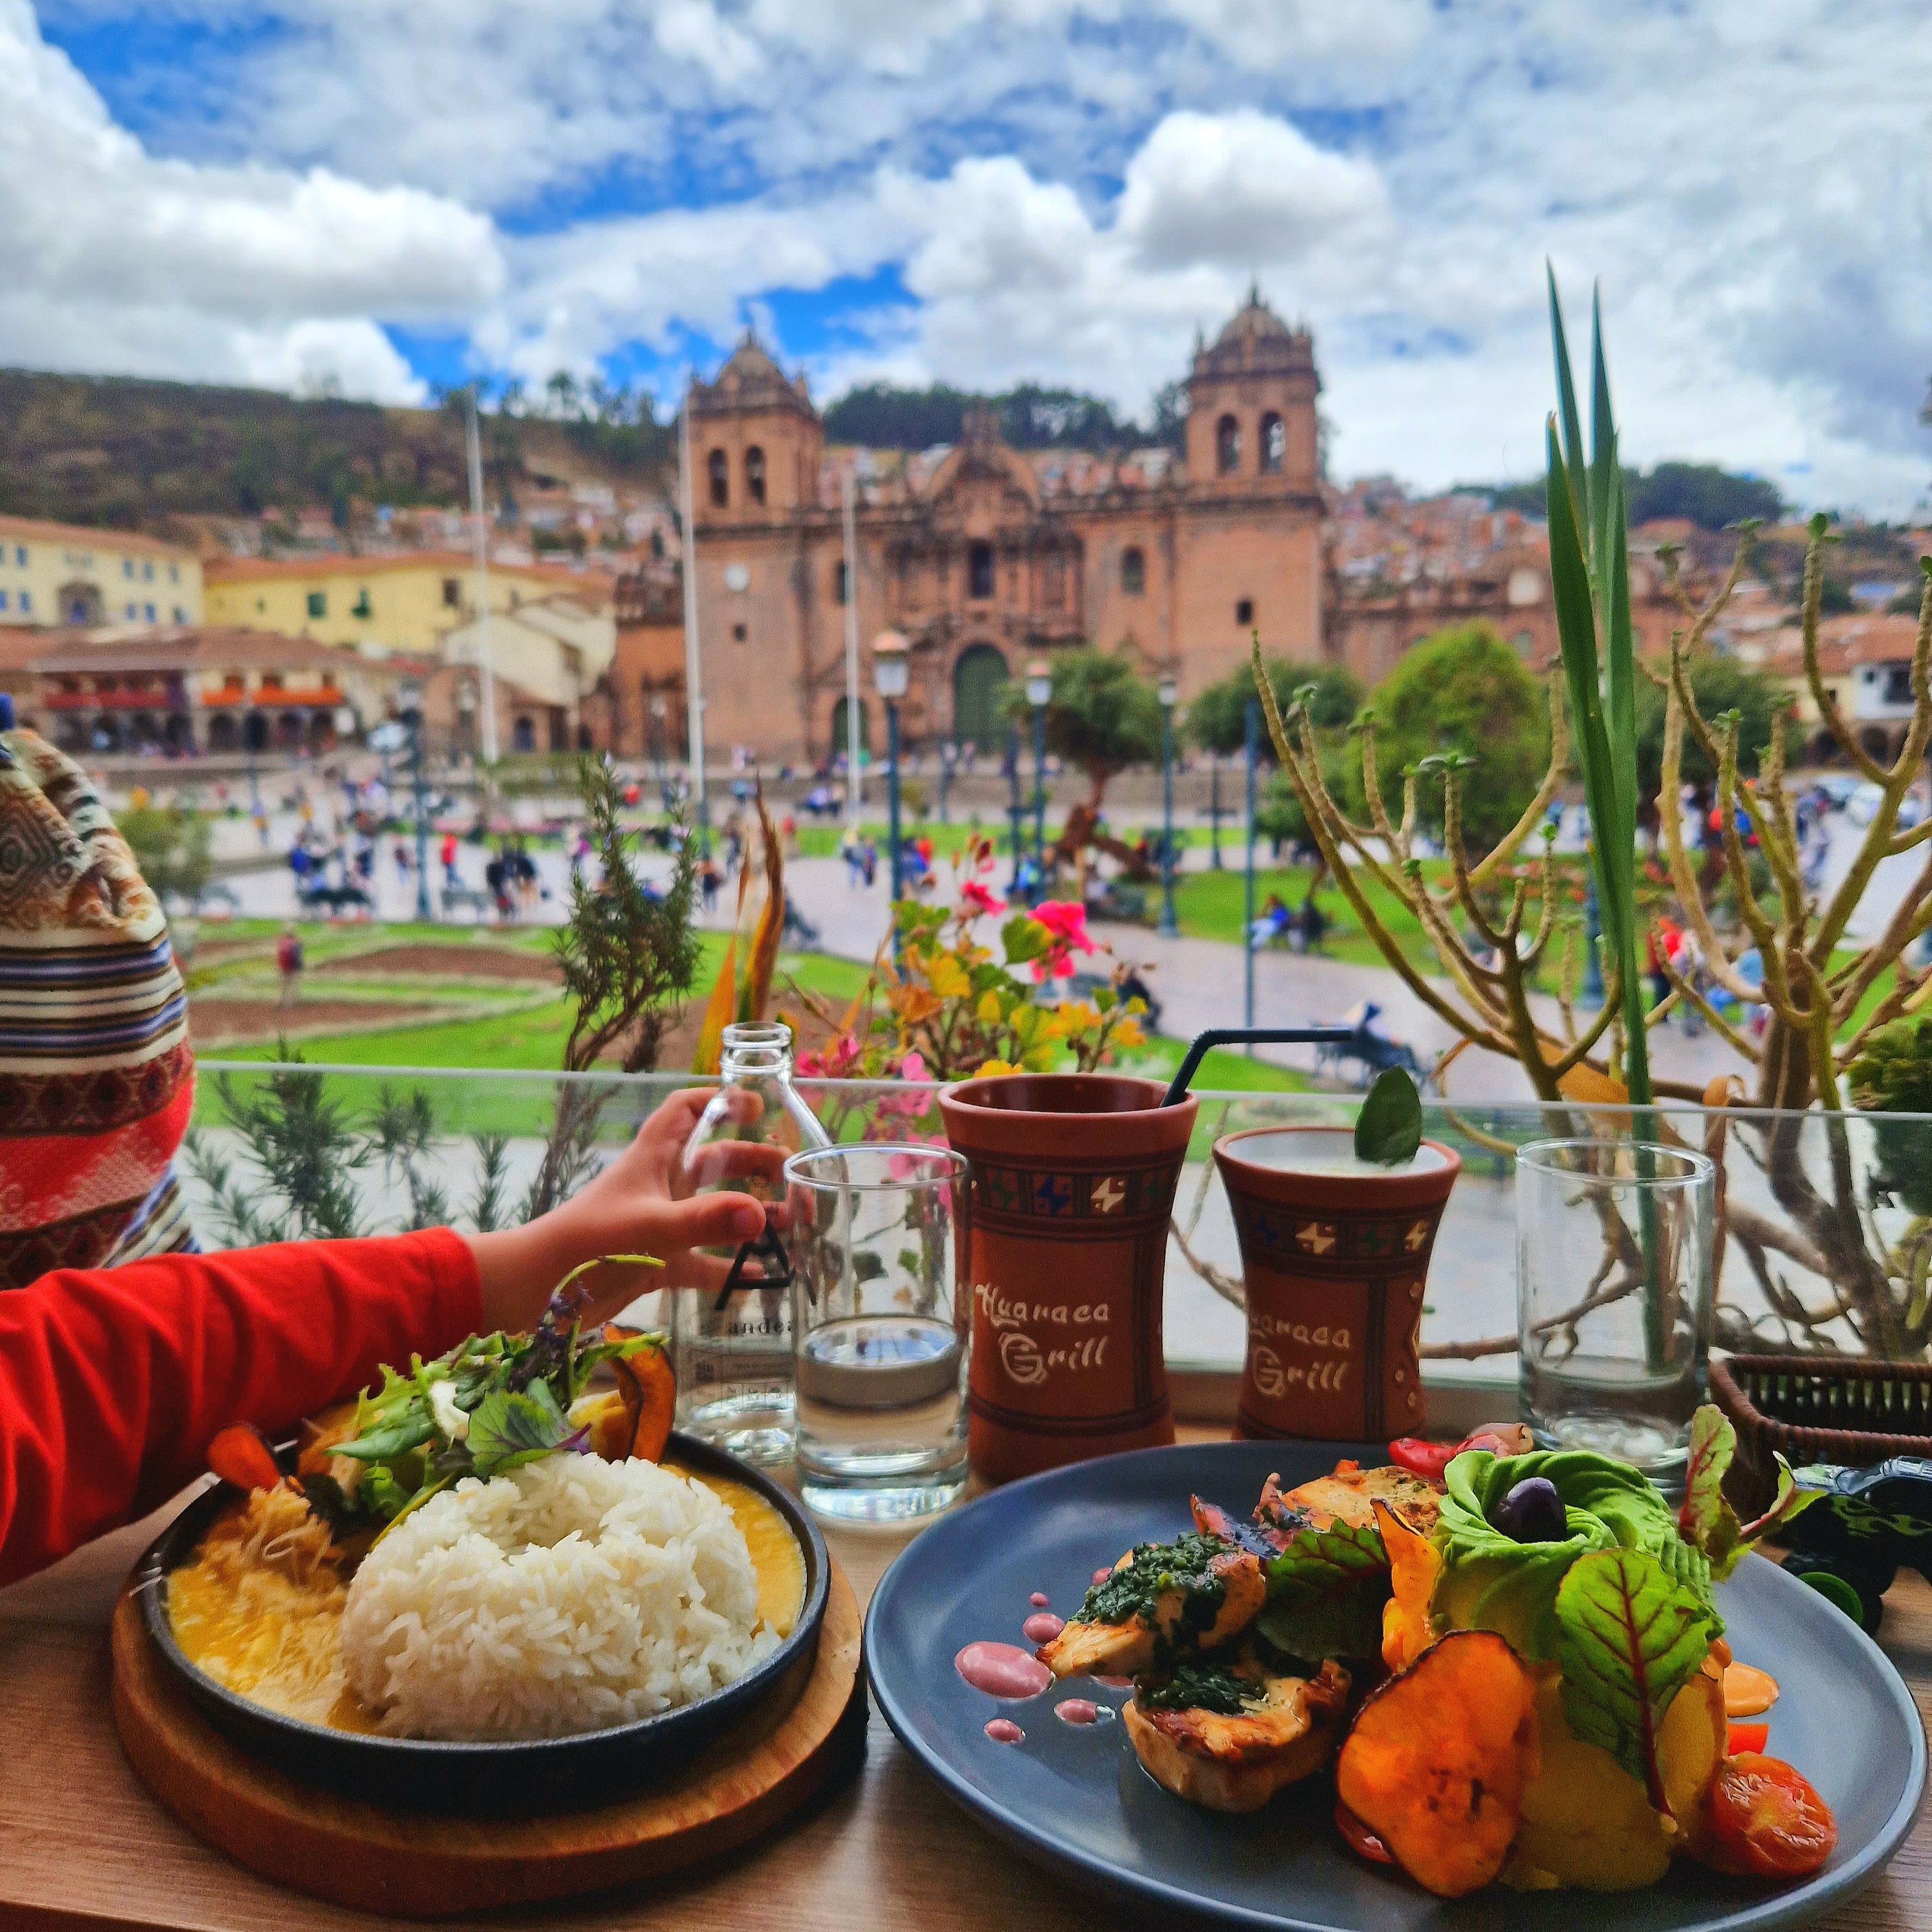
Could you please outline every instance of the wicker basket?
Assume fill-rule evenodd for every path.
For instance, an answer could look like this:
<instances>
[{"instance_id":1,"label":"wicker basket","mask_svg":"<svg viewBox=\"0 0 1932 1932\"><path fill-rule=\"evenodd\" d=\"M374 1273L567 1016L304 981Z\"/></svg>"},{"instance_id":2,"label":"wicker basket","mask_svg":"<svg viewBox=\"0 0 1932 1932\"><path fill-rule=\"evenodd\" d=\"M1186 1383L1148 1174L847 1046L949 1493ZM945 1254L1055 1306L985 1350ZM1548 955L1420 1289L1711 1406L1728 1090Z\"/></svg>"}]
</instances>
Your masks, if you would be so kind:
<instances>
[{"instance_id":1,"label":"wicker basket","mask_svg":"<svg viewBox=\"0 0 1932 1932\"><path fill-rule=\"evenodd\" d=\"M1932 1365L1895 1364L1868 1358L1818 1356L1736 1354L1711 1359L1710 1393L1738 1430L1738 1456L1734 1468L1738 1507L1760 1508L1768 1504L1775 1484L1774 1451L1796 1467L1816 1462L1855 1467L1873 1466L1895 1456L1932 1454Z\"/></svg>"}]
</instances>

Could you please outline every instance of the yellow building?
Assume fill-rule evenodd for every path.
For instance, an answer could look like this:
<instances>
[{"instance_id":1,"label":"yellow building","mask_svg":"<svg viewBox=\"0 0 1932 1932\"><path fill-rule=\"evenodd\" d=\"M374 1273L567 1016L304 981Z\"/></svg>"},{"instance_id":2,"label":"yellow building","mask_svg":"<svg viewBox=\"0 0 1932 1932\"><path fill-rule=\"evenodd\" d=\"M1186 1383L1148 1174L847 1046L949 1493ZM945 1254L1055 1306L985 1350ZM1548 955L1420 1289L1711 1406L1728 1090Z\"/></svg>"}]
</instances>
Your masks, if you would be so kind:
<instances>
[{"instance_id":1,"label":"yellow building","mask_svg":"<svg viewBox=\"0 0 1932 1932\"><path fill-rule=\"evenodd\" d=\"M472 618L475 578L472 560L454 552L418 552L387 556L323 555L284 560L236 558L211 560L207 568L207 621L374 651L440 657L444 634ZM488 575L490 610L505 612L563 592L608 612L613 591L610 578L601 572L546 566L491 563Z\"/></svg>"},{"instance_id":2,"label":"yellow building","mask_svg":"<svg viewBox=\"0 0 1932 1932\"><path fill-rule=\"evenodd\" d=\"M202 565L194 551L137 534L0 515L0 625L96 628L106 625L200 625L205 616Z\"/></svg>"}]
</instances>

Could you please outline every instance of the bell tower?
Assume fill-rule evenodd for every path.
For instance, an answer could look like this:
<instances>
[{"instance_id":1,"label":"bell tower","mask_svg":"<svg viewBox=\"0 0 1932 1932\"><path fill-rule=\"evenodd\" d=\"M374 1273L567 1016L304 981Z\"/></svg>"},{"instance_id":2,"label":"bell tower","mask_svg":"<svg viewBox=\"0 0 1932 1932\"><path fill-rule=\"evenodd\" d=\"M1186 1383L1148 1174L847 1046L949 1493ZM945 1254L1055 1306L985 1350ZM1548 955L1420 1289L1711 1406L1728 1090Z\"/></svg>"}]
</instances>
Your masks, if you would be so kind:
<instances>
[{"instance_id":1,"label":"bell tower","mask_svg":"<svg viewBox=\"0 0 1932 1932\"><path fill-rule=\"evenodd\" d=\"M1269 495L1313 492L1318 481L1316 398L1319 390L1311 338L1304 328L1292 328L1270 308L1256 286L1210 347L1198 341L1188 384L1190 406L1186 436L1186 467L1190 484Z\"/></svg>"},{"instance_id":2,"label":"bell tower","mask_svg":"<svg viewBox=\"0 0 1932 1932\"><path fill-rule=\"evenodd\" d=\"M712 382L693 380L686 403L691 412L692 485L697 527L778 523L814 504L824 433L802 377L787 378L750 329Z\"/></svg>"}]
</instances>

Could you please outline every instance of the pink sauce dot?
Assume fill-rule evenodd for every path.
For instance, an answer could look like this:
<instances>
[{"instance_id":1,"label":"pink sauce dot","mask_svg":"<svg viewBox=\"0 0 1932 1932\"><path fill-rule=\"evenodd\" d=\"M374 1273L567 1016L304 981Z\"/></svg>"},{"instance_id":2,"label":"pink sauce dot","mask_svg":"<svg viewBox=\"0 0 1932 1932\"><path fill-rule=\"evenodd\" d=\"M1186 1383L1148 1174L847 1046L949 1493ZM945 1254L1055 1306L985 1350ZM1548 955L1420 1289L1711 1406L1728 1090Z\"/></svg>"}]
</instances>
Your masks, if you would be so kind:
<instances>
[{"instance_id":1,"label":"pink sauce dot","mask_svg":"<svg viewBox=\"0 0 1932 1932\"><path fill-rule=\"evenodd\" d=\"M1024 1734L1021 1727L1009 1718L994 1718L984 1725L984 1732L987 1738L998 1744L1016 1744L1023 1742Z\"/></svg>"},{"instance_id":2,"label":"pink sauce dot","mask_svg":"<svg viewBox=\"0 0 1932 1932\"><path fill-rule=\"evenodd\" d=\"M1046 1593L1036 1591L1030 1594L1029 1601L1033 1608L1044 1609L1049 1606L1050 1598Z\"/></svg>"},{"instance_id":3,"label":"pink sauce dot","mask_svg":"<svg viewBox=\"0 0 1932 1932\"><path fill-rule=\"evenodd\" d=\"M1036 1644L1045 1643L1058 1636L1065 1628L1064 1620L1049 1611L1041 1611L1026 1618L1022 1625L1022 1634L1030 1641Z\"/></svg>"},{"instance_id":4,"label":"pink sauce dot","mask_svg":"<svg viewBox=\"0 0 1932 1932\"><path fill-rule=\"evenodd\" d=\"M1096 1586L1106 1582L1112 1573L1110 1568L1103 1568L1092 1572L1091 1582Z\"/></svg>"},{"instance_id":5,"label":"pink sauce dot","mask_svg":"<svg viewBox=\"0 0 1932 1932\"><path fill-rule=\"evenodd\" d=\"M1084 1699L1070 1698L1064 1700L1055 1707L1056 1714L1062 1721L1072 1725L1085 1726L1094 1724L1100 1716L1100 1708L1093 1702Z\"/></svg>"},{"instance_id":6,"label":"pink sauce dot","mask_svg":"<svg viewBox=\"0 0 1932 1932\"><path fill-rule=\"evenodd\" d=\"M1015 1701L1036 1696L1054 1681L1051 1670L1029 1653L1012 1645L982 1641L968 1645L956 1655L955 1666L960 1676L972 1687L994 1698Z\"/></svg>"}]
</instances>

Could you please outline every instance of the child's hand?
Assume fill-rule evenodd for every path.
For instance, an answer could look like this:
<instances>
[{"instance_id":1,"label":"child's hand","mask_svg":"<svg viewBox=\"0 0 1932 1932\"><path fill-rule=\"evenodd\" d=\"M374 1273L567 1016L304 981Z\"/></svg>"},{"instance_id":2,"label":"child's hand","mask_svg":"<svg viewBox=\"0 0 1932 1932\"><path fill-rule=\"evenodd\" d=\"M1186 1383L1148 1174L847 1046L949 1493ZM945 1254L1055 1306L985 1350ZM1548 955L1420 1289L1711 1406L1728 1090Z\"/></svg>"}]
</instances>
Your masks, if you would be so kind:
<instances>
[{"instance_id":1,"label":"child's hand","mask_svg":"<svg viewBox=\"0 0 1932 1932\"><path fill-rule=\"evenodd\" d=\"M608 1253L649 1253L665 1264L662 1268L603 1268L583 1278L590 1297L583 1312L586 1322L604 1318L640 1294L662 1286L718 1290L729 1271L728 1262L693 1251L708 1246L732 1246L757 1237L766 1226L768 1208L748 1194L722 1192L693 1196L681 1166L683 1148L713 1090L695 1088L673 1095L646 1120L628 1148L574 1196L523 1228L469 1238L482 1280L484 1328L522 1330L532 1326L558 1281L574 1267ZM706 1149L697 1185L719 1179L764 1180L775 1197L781 1190L784 1148L759 1143L714 1143Z\"/></svg>"}]
</instances>

